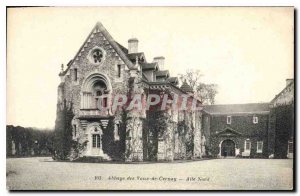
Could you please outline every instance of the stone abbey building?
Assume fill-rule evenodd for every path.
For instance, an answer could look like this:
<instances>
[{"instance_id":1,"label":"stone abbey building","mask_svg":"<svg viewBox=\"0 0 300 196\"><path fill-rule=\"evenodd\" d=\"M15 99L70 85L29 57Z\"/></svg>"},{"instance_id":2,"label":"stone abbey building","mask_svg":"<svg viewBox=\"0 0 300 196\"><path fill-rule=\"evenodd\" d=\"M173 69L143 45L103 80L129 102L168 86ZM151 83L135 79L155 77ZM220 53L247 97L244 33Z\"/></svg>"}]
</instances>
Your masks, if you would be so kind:
<instances>
[{"instance_id":1,"label":"stone abbey building","mask_svg":"<svg viewBox=\"0 0 300 196\"><path fill-rule=\"evenodd\" d=\"M62 130L70 130L72 139L75 144L72 148L69 157L73 160L88 158L99 160L120 161L171 161L181 159L197 159L206 156L215 158L220 157L281 158L292 158L294 146L294 80L287 80L287 86L269 103L263 103L202 106L200 101L194 97L193 89L185 82L179 87L178 77L171 77L168 70L164 69L165 58L161 56L149 60L143 52L138 51L138 40L134 38L128 40L127 48L115 41L101 23L97 23L75 56L59 74L61 81L58 87L56 130L63 124ZM189 110L173 109L172 101L177 100L177 96L193 98L193 104L201 109L198 110ZM163 101L166 96L165 109L161 109L164 104L160 102L149 107L130 107L132 103L140 101L143 106L153 99L152 95L158 95ZM60 114L66 109L72 112L66 116ZM121 106L115 107L116 100L125 104ZM125 95L127 99L124 103L119 95ZM179 102L184 103L183 98Z\"/></svg>"},{"instance_id":2,"label":"stone abbey building","mask_svg":"<svg viewBox=\"0 0 300 196\"><path fill-rule=\"evenodd\" d=\"M134 38L128 40L128 49L115 41L101 23L97 23L75 56L67 65L66 69L62 68L60 74L61 82L58 88L57 114L65 108L70 108L73 112L71 122L73 139L80 148L71 150L71 159L77 159L83 157L91 157L103 160L134 161L171 161L177 159L188 159L201 158L204 145L201 139L201 111L184 111L172 110L170 106L165 110L161 110L157 107L152 107L148 109L136 110L112 109L112 102L108 97L120 94L125 95L132 100L134 95L141 95L142 102L148 99L148 94L155 94L162 96L167 94L169 99L173 99L175 95L193 95L193 89L185 82L179 87L177 77L171 77L168 70L164 70L164 57L157 57L152 60L148 60L143 52L138 52L138 40ZM63 120L57 115L56 126ZM100 110L99 106L108 109ZM197 106L202 104L197 100Z\"/></svg>"}]
</instances>

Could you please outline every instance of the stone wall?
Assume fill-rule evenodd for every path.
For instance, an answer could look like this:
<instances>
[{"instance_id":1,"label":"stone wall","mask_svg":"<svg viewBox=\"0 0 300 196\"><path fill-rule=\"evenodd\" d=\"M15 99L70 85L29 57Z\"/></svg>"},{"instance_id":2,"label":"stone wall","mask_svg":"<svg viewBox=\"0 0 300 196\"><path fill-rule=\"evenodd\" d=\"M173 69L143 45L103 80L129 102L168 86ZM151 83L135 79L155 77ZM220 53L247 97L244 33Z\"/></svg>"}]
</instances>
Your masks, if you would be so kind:
<instances>
[{"instance_id":1,"label":"stone wall","mask_svg":"<svg viewBox=\"0 0 300 196\"><path fill-rule=\"evenodd\" d=\"M76 135L73 139L78 141L81 145L82 144L87 141L85 128L91 123L99 121L95 119L85 120L81 120L77 118L81 115L81 101L82 87L85 80L88 76L94 73L99 73L105 75L109 80L113 90L111 91L112 96L118 94L128 94L128 81L129 73L127 69L125 64L105 38L101 32L95 32L91 38L85 43L81 50L70 65L70 67L67 72L65 76L62 76L62 82L59 86L58 91L58 104L64 100L73 104L73 107L75 116L73 120L73 124L76 125ZM102 62L98 64L93 63L89 60L89 56L92 49L96 47L101 47L104 51L104 56ZM121 111L118 111L113 115L115 120L121 120ZM121 77L118 77L117 68L118 65L121 65ZM77 69L77 81L74 80L74 69ZM121 145L116 143L114 147L118 146L117 150L122 151L119 146ZM78 154L83 157L86 153L82 152ZM109 137L112 133L106 133L105 136ZM115 155L117 154L112 151L108 150L109 151ZM108 144L108 147L113 144L112 143Z\"/></svg>"},{"instance_id":2,"label":"stone wall","mask_svg":"<svg viewBox=\"0 0 300 196\"><path fill-rule=\"evenodd\" d=\"M236 150L240 152L240 156L244 152L244 148L245 140L248 139L251 141L251 157L268 157L268 134L269 118L269 114L257 114L258 119L258 123L256 124L253 123L253 114L249 115L244 115L232 115L232 120L231 124L227 124L226 119L227 115L210 116L206 115L204 122L209 122L210 124L204 126L206 134L209 138L209 143L207 143L209 152L212 156L216 157L220 156L220 147L222 140L229 139L235 142ZM257 153L257 141L263 141L263 153ZM222 135L221 132L227 129L234 130L232 134L227 136Z\"/></svg>"},{"instance_id":3,"label":"stone wall","mask_svg":"<svg viewBox=\"0 0 300 196\"><path fill-rule=\"evenodd\" d=\"M288 142L293 141L294 139L294 133L295 129L294 124L295 124L294 119L295 108L294 107L294 80L292 83L288 85L271 101L270 105L271 109L270 113L269 134L269 147L270 155L272 155L276 158L286 158L292 156L293 153L288 153Z\"/></svg>"},{"instance_id":4,"label":"stone wall","mask_svg":"<svg viewBox=\"0 0 300 196\"><path fill-rule=\"evenodd\" d=\"M202 141L202 125L201 127L202 121L202 113L199 111L195 111L193 115L194 116L193 120L194 126L195 127L194 130L194 153L193 157L196 158L202 158L203 153L202 150L204 149L205 151L204 144Z\"/></svg>"},{"instance_id":5,"label":"stone wall","mask_svg":"<svg viewBox=\"0 0 300 196\"><path fill-rule=\"evenodd\" d=\"M294 140L294 112L294 106L292 103L291 105L279 106L271 110L273 114L274 112L275 124L275 136L274 145L275 143L274 152L274 158L287 158L288 150L288 142Z\"/></svg>"},{"instance_id":6,"label":"stone wall","mask_svg":"<svg viewBox=\"0 0 300 196\"><path fill-rule=\"evenodd\" d=\"M158 160L171 161L175 159L184 159L201 158L202 153L201 130L201 114L190 112L180 114L176 114L171 111L162 111L162 116L155 116L155 112L150 111L147 117L145 111L139 112L133 110L127 112L127 116L125 121L123 121L123 111L110 112L99 115L98 110L82 109L83 96L85 89L86 80L93 74L100 74L109 81L110 93L112 97L117 94L127 95L130 99L135 94L142 94L146 100L145 87L140 86L141 80L140 72L136 69L129 70L127 66L119 55L103 33L96 29L91 34L78 53L70 63L65 75L61 75L61 83L58 88L58 109L63 102L72 104L74 116L72 120L73 132L73 140L78 142L78 145L82 147L80 152L75 156L89 156L88 151L91 144L91 134L87 132L87 127L97 122L101 128L101 142L103 153L113 160L138 161L150 160L154 161ZM99 49L104 53L100 62L93 62L91 52L95 49ZM119 140L115 140L114 129L116 122L122 121L122 127ZM121 76L118 75L118 65L121 65ZM105 126L101 123L103 118L107 121ZM71 150L75 155L75 149ZM61 120L57 118L57 123ZM112 104L109 101L108 105ZM169 91L164 93L170 93Z\"/></svg>"}]
</instances>

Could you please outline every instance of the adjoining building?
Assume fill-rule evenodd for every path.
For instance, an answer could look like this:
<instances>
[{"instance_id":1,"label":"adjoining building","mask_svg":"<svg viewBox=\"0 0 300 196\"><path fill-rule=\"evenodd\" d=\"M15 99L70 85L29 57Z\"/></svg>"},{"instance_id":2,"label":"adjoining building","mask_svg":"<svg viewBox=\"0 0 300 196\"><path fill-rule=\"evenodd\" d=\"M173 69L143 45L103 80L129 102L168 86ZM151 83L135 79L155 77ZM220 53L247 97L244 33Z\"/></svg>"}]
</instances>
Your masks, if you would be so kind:
<instances>
[{"instance_id":1,"label":"adjoining building","mask_svg":"<svg viewBox=\"0 0 300 196\"><path fill-rule=\"evenodd\" d=\"M203 112L203 132L206 139L206 152L214 157L251 157L264 158L268 157L268 132L269 110L269 103L255 103L253 104L243 104L221 105L213 105L205 106Z\"/></svg>"},{"instance_id":2,"label":"adjoining building","mask_svg":"<svg viewBox=\"0 0 300 196\"><path fill-rule=\"evenodd\" d=\"M293 158L294 148L294 135L295 115L294 117L295 112L294 93L294 79L286 79L286 87L277 95L275 97L270 103L270 109L269 132L269 149L270 153L276 158Z\"/></svg>"},{"instance_id":3,"label":"adjoining building","mask_svg":"<svg viewBox=\"0 0 300 196\"><path fill-rule=\"evenodd\" d=\"M208 105L204 107L202 118L203 134L205 138L205 144L206 154L215 157L240 157L263 158L293 158L294 140L294 114L295 110L294 105L294 79L288 79L286 87L269 103L234 104L222 105Z\"/></svg>"}]
</instances>

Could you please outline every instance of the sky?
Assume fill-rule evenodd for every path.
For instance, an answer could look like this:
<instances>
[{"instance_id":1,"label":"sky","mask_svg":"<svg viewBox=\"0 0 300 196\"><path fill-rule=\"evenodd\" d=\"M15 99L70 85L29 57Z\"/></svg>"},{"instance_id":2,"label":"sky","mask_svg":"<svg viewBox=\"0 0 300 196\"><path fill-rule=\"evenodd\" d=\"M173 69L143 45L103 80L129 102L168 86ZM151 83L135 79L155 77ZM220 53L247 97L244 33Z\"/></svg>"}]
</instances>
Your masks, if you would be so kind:
<instances>
[{"instance_id":1,"label":"sky","mask_svg":"<svg viewBox=\"0 0 300 196\"><path fill-rule=\"evenodd\" d=\"M121 7L46 7L44 8L8 8L7 20L7 124L17 125L26 127L53 128L55 123L56 113L57 87L60 81L58 74L62 64L67 64L75 55L97 21L101 22L115 40L127 47L128 38L136 37L139 41L139 51L145 53L147 61L151 62L154 56L165 56L165 69L169 69L171 75L175 76L189 69L199 69L203 75L201 81L207 83L214 83L218 85L218 93L216 97L216 104L254 103L271 101L286 85L285 79L294 77L294 9L287 7L250 7L246 8L228 7Z\"/></svg>"}]
</instances>

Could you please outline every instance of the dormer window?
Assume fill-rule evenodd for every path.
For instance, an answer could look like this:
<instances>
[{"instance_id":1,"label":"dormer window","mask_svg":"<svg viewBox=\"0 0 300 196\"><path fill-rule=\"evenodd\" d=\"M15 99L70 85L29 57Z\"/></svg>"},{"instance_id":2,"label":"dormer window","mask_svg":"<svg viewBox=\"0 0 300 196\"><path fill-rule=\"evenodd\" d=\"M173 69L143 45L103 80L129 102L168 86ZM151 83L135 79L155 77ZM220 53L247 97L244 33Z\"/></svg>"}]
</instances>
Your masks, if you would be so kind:
<instances>
[{"instance_id":1,"label":"dormer window","mask_svg":"<svg viewBox=\"0 0 300 196\"><path fill-rule=\"evenodd\" d=\"M231 116L227 116L227 124L231 124Z\"/></svg>"}]
</instances>

